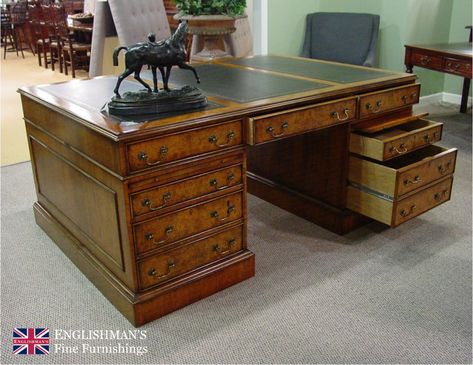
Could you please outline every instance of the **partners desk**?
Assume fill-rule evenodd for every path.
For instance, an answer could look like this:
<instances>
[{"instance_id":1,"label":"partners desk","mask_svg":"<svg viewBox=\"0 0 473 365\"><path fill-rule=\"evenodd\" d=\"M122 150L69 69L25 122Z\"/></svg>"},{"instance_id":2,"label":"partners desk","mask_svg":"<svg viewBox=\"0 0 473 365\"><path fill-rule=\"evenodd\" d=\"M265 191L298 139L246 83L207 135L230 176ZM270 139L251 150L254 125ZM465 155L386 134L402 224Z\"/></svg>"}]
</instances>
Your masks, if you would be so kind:
<instances>
[{"instance_id":1,"label":"partners desk","mask_svg":"<svg viewBox=\"0 0 473 365\"><path fill-rule=\"evenodd\" d=\"M307 59L272 56L257 56L252 58L230 59L213 64L195 65L203 83L198 86L208 95L209 105L203 110L177 114L119 119L108 115L104 106L113 94L116 77L102 77L20 89L38 200L34 205L35 221L111 302L136 326L143 324L253 276L255 272L254 256L247 244L247 191L263 199L339 234L344 234L373 219L394 227L450 199L456 152L432 144L442 138L442 124L429 121L413 113L412 105L418 102L420 85L415 83L415 75ZM193 74L183 70L173 70L171 81L176 85L194 84ZM139 83L125 79L122 91L140 89Z\"/></svg>"},{"instance_id":2,"label":"partners desk","mask_svg":"<svg viewBox=\"0 0 473 365\"><path fill-rule=\"evenodd\" d=\"M459 76L464 78L462 93L460 112L465 114L467 110L468 98L472 75L472 53L471 33L470 36L470 42L452 43L421 45L405 45L405 64L407 72L412 73L414 65L416 66L441 72Z\"/></svg>"}]
</instances>

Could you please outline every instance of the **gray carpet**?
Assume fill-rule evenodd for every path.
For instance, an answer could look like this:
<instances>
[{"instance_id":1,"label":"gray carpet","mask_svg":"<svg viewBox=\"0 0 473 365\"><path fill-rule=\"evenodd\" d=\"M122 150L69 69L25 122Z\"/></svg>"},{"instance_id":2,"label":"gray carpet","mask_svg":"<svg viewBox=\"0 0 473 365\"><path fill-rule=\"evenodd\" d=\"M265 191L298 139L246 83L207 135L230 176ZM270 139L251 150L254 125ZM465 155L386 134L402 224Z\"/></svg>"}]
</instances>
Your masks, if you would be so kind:
<instances>
[{"instance_id":1,"label":"gray carpet","mask_svg":"<svg viewBox=\"0 0 473 365\"><path fill-rule=\"evenodd\" d=\"M12 355L11 332L13 327L49 327L52 332L59 329L77 330L100 329L128 330L133 328L75 267L35 224L31 207L35 199L30 163L2 168L2 256L1 261L2 363L354 363L471 363L472 320L471 139L471 114L461 115L454 110L437 106L435 120L445 120L445 136L442 145L460 147L452 201L395 229L389 229L378 223L373 223L344 237L337 236L254 197L249 198L249 243L257 258L256 277L142 327L148 333L145 341L121 341L134 346L147 346L148 352L141 356L126 354L52 354L41 357ZM52 344L80 345L84 342L102 346L117 345L117 341L99 341L51 340Z\"/></svg>"}]
</instances>

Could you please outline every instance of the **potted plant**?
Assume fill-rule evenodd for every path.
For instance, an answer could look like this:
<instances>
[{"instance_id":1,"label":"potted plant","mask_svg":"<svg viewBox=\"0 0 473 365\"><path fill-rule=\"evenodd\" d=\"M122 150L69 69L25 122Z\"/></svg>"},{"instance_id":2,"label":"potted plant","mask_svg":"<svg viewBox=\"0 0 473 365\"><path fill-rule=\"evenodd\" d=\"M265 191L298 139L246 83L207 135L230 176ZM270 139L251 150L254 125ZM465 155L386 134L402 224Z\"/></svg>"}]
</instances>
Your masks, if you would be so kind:
<instances>
[{"instance_id":1,"label":"potted plant","mask_svg":"<svg viewBox=\"0 0 473 365\"><path fill-rule=\"evenodd\" d=\"M196 36L199 43L200 43L199 52L192 57L196 60L210 60L223 57L228 56L225 47L224 36L232 33L236 30L235 25L235 21L240 18L247 17L244 13L246 6L246 0L174 0L178 12L175 16L176 19L188 21L189 33Z\"/></svg>"}]
</instances>

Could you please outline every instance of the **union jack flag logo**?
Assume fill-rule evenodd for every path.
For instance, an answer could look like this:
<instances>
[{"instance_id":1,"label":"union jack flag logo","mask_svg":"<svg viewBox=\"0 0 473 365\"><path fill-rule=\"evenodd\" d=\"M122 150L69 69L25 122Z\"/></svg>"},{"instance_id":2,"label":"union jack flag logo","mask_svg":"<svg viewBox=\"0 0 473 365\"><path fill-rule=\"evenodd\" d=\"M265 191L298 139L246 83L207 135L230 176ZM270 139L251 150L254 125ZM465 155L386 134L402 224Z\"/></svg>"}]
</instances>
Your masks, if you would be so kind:
<instances>
[{"instance_id":1,"label":"union jack flag logo","mask_svg":"<svg viewBox=\"0 0 473 365\"><path fill-rule=\"evenodd\" d=\"M20 355L42 355L49 354L49 328L13 328L13 353Z\"/></svg>"}]
</instances>

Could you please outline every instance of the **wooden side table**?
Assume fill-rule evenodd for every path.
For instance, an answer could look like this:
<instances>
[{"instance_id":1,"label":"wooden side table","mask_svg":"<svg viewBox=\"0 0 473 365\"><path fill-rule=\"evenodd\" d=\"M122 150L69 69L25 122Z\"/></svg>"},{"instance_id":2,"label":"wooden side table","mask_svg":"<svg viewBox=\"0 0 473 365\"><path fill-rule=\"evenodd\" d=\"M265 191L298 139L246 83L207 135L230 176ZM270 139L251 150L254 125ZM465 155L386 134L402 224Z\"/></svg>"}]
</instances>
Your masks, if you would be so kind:
<instances>
[{"instance_id":1,"label":"wooden side table","mask_svg":"<svg viewBox=\"0 0 473 365\"><path fill-rule=\"evenodd\" d=\"M472 51L471 34L470 37L470 42L456 43L450 43L426 45L405 45L405 64L407 73L412 73L414 66L420 67L437 71L464 77L460 113L466 113L467 109L468 97L472 74Z\"/></svg>"}]
</instances>

